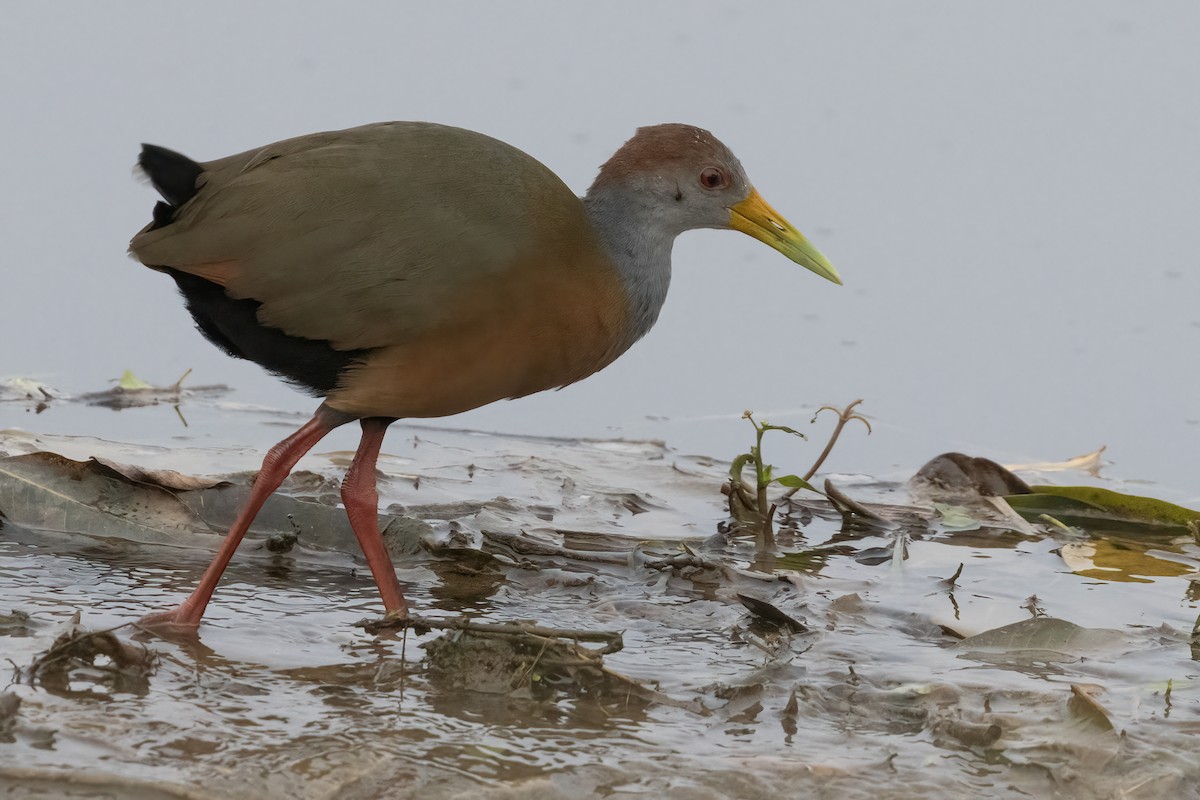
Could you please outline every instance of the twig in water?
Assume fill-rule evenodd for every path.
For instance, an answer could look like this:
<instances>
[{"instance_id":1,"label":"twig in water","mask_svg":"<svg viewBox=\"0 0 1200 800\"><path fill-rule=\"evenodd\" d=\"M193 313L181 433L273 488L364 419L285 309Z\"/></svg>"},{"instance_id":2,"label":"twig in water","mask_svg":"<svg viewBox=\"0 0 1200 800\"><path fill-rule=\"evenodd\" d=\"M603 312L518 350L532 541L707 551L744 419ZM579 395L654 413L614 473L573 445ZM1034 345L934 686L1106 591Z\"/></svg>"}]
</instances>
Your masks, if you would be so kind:
<instances>
[{"instance_id":1,"label":"twig in water","mask_svg":"<svg viewBox=\"0 0 1200 800\"><path fill-rule=\"evenodd\" d=\"M950 577L942 580L945 585L952 589L956 586L957 579L961 576L964 568L964 563L960 563L955 573Z\"/></svg>"},{"instance_id":2,"label":"twig in water","mask_svg":"<svg viewBox=\"0 0 1200 800\"><path fill-rule=\"evenodd\" d=\"M866 426L869 434L873 431L868 420L860 414L854 412L855 408L863 402L861 398L855 400L842 409L831 406L823 406L817 410L813 420L823 411L829 410L837 414L838 418L831 436L824 449L810 468L802 477L806 481L810 480L816 473L830 454L845 426L852 420L858 420ZM798 488L791 488L782 496L786 499L794 495Z\"/></svg>"},{"instance_id":3,"label":"twig in water","mask_svg":"<svg viewBox=\"0 0 1200 800\"><path fill-rule=\"evenodd\" d=\"M354 624L370 633L376 633L385 630L405 630L412 629L419 634L435 630L459 630L485 634L532 637L542 639L560 639L581 642L602 642L606 646L593 652L600 654L619 652L623 647L623 637L621 632L550 628L520 623L484 623L463 619L438 620L411 616L390 616L379 619L364 619Z\"/></svg>"}]
</instances>

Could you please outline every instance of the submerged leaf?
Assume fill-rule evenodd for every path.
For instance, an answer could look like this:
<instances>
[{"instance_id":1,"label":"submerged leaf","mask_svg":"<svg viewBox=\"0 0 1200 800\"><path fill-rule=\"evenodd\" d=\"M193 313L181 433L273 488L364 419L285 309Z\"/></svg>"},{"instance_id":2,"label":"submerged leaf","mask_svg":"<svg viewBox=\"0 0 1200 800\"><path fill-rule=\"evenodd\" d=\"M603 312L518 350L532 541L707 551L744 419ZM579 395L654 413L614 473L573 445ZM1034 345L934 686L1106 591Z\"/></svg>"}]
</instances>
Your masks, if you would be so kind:
<instances>
[{"instance_id":1,"label":"submerged leaf","mask_svg":"<svg viewBox=\"0 0 1200 800\"><path fill-rule=\"evenodd\" d=\"M942 519L945 528L962 531L975 530L982 527L982 522L971 513L966 507L935 502L933 505Z\"/></svg>"},{"instance_id":2,"label":"submerged leaf","mask_svg":"<svg viewBox=\"0 0 1200 800\"><path fill-rule=\"evenodd\" d=\"M1111 581L1151 583L1153 577L1174 577L1186 575L1192 568L1188 565L1155 556L1146 551L1146 546L1127 540L1098 539L1093 541L1067 542L1060 549L1060 554L1064 562L1072 572L1085 577Z\"/></svg>"},{"instance_id":3,"label":"submerged leaf","mask_svg":"<svg viewBox=\"0 0 1200 800\"><path fill-rule=\"evenodd\" d=\"M965 638L954 645L957 649L1011 653L1018 652L1045 654L1062 654L1075 659L1081 650L1095 650L1120 641L1120 632L1104 629L1088 629L1062 619L1041 616L996 628Z\"/></svg>"}]
</instances>

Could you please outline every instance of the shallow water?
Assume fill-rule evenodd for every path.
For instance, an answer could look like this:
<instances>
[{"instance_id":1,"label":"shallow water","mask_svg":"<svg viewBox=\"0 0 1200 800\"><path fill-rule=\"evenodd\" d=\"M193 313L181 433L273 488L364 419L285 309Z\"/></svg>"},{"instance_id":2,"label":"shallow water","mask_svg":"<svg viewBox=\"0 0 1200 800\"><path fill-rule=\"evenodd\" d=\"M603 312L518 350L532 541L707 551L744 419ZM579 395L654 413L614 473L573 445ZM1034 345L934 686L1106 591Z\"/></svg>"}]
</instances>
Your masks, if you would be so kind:
<instances>
[{"instance_id":1,"label":"shallow water","mask_svg":"<svg viewBox=\"0 0 1200 800\"><path fill-rule=\"evenodd\" d=\"M855 530L821 505L790 510L800 529L783 524L775 549L721 533L723 463L679 455L658 443L537 439L396 426L381 462L383 505L427 521L422 547L397 562L418 614L624 632L624 649L605 658L606 666L657 691L648 696L569 683L500 694L463 690L471 674L442 674L423 659L422 645L438 635L370 636L352 623L380 612L376 596L347 533L277 556L248 540L223 580L198 641L171 641L122 630L159 654L159 665L146 681L112 681L95 671L77 670L63 686L15 678L8 690L23 699L9 742L0 744L0 784L25 797L37 786L103 797L109 784L147 796L295 797L458 796L750 797L804 794L845 797L1193 796L1200 784L1191 741L1200 729L1200 648L1192 633L1200 611L1193 585L1169 566L1193 568L1200 549L1186 537L1140 540L979 530L955 531L911 516L895 531ZM167 546L26 527L12 506L0 542L0 611L29 614L0 627L0 653L25 670L77 609L91 629L114 627L180 599L202 572L216 537L201 531ZM42 450L170 469L198 463L253 468L250 451L161 448L7 432L2 441L8 453ZM1009 641L958 644L945 627L968 636L1036 616L1098 630L1029 647ZM1071 572L1056 549L1083 541L1131 554L1108 581L1095 571ZM572 549L629 552L613 563L514 553L503 534ZM291 492L318 502L348 454L324 451L302 462L313 474ZM790 636L752 619L736 598L738 591L769 601L809 628ZM865 501L908 503L904 486L834 475L844 490ZM743 569L654 570L647 559L680 551L681 541L710 564ZM1072 683L1092 688L1115 731L1072 704ZM245 423L276 429L273 416L245 412ZM961 562L965 568L952 590L944 582Z\"/></svg>"}]
</instances>

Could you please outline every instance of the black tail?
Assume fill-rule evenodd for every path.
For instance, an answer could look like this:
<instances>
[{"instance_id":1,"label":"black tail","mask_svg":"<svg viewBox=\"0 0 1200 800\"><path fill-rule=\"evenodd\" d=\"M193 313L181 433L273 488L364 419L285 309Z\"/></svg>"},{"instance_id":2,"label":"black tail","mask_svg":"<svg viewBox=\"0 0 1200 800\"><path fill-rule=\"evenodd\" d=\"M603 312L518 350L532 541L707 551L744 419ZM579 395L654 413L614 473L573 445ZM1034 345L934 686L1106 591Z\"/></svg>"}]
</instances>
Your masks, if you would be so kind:
<instances>
[{"instance_id":1,"label":"black tail","mask_svg":"<svg viewBox=\"0 0 1200 800\"><path fill-rule=\"evenodd\" d=\"M153 215L156 227L162 227L170 222L176 210L197 193L197 179L204 169L200 164L177 152L155 145L143 144L138 160L138 165L150 179L154 187L167 202L156 204Z\"/></svg>"}]
</instances>

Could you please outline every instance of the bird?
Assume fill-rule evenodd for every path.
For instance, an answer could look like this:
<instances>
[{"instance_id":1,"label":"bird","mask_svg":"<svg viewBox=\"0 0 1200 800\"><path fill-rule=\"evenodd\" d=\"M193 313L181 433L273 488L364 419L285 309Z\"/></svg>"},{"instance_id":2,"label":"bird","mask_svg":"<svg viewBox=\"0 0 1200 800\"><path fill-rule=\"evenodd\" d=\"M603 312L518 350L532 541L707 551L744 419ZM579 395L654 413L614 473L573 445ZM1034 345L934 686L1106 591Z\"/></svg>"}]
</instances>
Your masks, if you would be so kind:
<instances>
[{"instance_id":1,"label":"bird","mask_svg":"<svg viewBox=\"0 0 1200 800\"><path fill-rule=\"evenodd\" d=\"M574 383L608 366L654 326L669 290L673 241L694 228L732 229L749 235L824 278L841 285L840 275L815 246L762 199L732 151L705 129L677 123L641 127L601 166L587 193L580 198L545 165L516 147L475 131L429 122L393 121L300 136L203 163L161 146L143 144L137 165L162 198L128 247L132 258L173 279L200 333L231 356L252 361L322 400L309 421L266 453L252 490L195 590L179 606L143 617L143 624L197 629L228 562L262 506L304 454L334 428L358 421L363 434L340 487L342 501L389 618L407 620L411 611L379 530L376 463L388 425L400 419L440 417Z\"/></svg>"}]
</instances>

